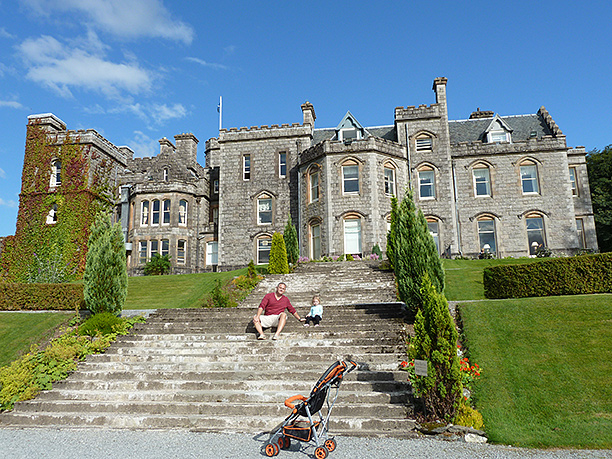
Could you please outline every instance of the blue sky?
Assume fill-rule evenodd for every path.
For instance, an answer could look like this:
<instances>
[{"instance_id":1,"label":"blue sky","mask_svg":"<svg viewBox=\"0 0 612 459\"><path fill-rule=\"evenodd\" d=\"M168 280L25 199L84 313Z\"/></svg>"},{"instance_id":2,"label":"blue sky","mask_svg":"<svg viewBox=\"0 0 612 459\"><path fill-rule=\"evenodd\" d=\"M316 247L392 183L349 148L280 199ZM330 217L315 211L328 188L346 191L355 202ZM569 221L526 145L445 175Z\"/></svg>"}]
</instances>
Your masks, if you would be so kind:
<instances>
[{"instance_id":1,"label":"blue sky","mask_svg":"<svg viewBox=\"0 0 612 459\"><path fill-rule=\"evenodd\" d=\"M568 145L601 149L612 142L609 113L611 102L612 46L608 31L612 10L610 2L532 1L494 2L487 1L293 2L205 2L159 0L0 0L0 236L14 234L21 181L27 115L52 112L73 129L93 128L116 145L129 145L139 157L158 154L158 139L192 131L200 141L199 158L203 164L204 141L218 134L217 102L223 97L223 127L235 127L302 122L300 105L307 100L315 105L317 127L335 127L349 109L364 126L391 125L395 107L434 103L433 78L446 76L450 119L466 119L477 107L504 115L535 113L543 104L567 137Z\"/></svg>"}]
</instances>

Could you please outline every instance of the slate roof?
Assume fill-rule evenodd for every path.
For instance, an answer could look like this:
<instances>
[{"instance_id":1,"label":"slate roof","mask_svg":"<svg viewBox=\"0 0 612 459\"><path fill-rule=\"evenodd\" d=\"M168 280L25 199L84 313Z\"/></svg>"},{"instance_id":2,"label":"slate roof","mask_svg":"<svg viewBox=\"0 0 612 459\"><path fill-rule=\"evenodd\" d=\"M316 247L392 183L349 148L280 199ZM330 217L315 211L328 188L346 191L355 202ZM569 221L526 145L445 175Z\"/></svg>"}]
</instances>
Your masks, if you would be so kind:
<instances>
[{"instance_id":1,"label":"slate roof","mask_svg":"<svg viewBox=\"0 0 612 459\"><path fill-rule=\"evenodd\" d=\"M397 142L397 136L395 126L391 125L389 126L365 127L366 131L373 136ZM315 145L325 140L331 140L335 136L336 132L336 128L325 128L323 129L315 129L313 132L313 136L312 145Z\"/></svg>"},{"instance_id":2,"label":"slate roof","mask_svg":"<svg viewBox=\"0 0 612 459\"><path fill-rule=\"evenodd\" d=\"M538 114L530 114L528 115L506 116L501 117L512 129L512 141L519 141L526 140L532 137L530 133L535 132L538 139L546 135L553 135L544 119ZM493 118L482 118L480 119L474 119L449 121L449 125L450 143L484 141L486 140L486 130Z\"/></svg>"}]
</instances>

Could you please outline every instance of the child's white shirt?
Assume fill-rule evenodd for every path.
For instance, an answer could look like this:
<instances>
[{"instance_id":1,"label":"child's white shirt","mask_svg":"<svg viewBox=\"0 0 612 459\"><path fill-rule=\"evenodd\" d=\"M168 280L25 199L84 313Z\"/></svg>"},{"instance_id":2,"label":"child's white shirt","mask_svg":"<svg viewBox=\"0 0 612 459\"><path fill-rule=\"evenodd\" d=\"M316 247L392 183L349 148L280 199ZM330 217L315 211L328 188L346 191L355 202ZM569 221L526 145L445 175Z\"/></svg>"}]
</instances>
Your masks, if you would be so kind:
<instances>
[{"instance_id":1,"label":"child's white shirt","mask_svg":"<svg viewBox=\"0 0 612 459\"><path fill-rule=\"evenodd\" d=\"M321 317L322 317L323 313L323 306L320 304L316 305L313 305L311 306L310 311L308 315L311 317L315 317L317 315Z\"/></svg>"}]
</instances>

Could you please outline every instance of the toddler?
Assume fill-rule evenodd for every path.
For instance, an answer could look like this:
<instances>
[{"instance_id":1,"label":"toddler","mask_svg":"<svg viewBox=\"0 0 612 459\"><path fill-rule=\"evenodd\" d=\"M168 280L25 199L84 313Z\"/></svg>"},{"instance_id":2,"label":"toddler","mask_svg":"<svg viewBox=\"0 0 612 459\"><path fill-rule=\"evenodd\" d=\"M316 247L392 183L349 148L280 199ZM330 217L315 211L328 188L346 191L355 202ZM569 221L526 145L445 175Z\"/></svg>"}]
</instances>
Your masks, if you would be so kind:
<instances>
[{"instance_id":1,"label":"toddler","mask_svg":"<svg viewBox=\"0 0 612 459\"><path fill-rule=\"evenodd\" d=\"M317 325L318 327L321 320L323 312L323 308L320 302L320 297L317 295L315 295L312 300L312 305L310 311L305 319L306 321L304 325L306 327L310 326L310 322L312 322L316 328Z\"/></svg>"}]
</instances>

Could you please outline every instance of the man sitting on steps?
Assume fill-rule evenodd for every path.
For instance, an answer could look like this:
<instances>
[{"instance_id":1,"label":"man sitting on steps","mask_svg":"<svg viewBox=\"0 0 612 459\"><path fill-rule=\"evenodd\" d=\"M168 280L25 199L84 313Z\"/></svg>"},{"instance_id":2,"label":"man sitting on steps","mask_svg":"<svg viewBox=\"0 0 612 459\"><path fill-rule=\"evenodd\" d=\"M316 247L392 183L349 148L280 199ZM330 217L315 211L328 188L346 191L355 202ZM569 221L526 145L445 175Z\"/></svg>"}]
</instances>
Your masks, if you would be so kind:
<instances>
[{"instance_id":1,"label":"man sitting on steps","mask_svg":"<svg viewBox=\"0 0 612 459\"><path fill-rule=\"evenodd\" d=\"M253 323L258 333L258 339L262 340L266 339L262 329L276 326L277 330L272 339L274 340L278 339L280 334L286 323L287 317L285 310L286 308L298 321L305 321L299 315L288 299L284 294L286 290L286 284L282 282L277 285L275 292L266 294L259 305L257 313L253 318Z\"/></svg>"}]
</instances>

